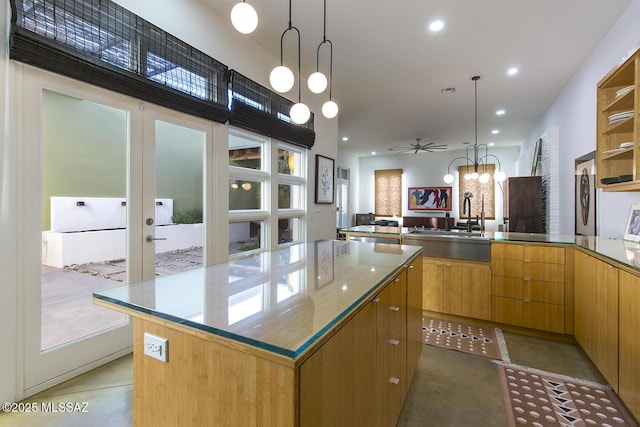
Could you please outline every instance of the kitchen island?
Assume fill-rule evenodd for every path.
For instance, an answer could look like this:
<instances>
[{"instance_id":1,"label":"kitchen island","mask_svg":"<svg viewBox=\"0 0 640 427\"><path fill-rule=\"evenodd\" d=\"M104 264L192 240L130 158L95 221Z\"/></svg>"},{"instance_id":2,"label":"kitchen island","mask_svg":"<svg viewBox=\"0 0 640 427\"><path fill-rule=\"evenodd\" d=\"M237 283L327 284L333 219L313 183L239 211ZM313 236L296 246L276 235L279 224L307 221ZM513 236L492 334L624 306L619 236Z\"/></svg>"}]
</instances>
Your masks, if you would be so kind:
<instances>
[{"instance_id":1,"label":"kitchen island","mask_svg":"<svg viewBox=\"0 0 640 427\"><path fill-rule=\"evenodd\" d=\"M94 303L128 314L134 319L134 424L138 426L159 425L253 425L276 426L351 425L395 425L413 376L422 347L422 267L420 247L374 243L319 241L237 259L227 263L163 277L94 294ZM144 354L145 333L167 340L164 362Z\"/></svg>"}]
</instances>

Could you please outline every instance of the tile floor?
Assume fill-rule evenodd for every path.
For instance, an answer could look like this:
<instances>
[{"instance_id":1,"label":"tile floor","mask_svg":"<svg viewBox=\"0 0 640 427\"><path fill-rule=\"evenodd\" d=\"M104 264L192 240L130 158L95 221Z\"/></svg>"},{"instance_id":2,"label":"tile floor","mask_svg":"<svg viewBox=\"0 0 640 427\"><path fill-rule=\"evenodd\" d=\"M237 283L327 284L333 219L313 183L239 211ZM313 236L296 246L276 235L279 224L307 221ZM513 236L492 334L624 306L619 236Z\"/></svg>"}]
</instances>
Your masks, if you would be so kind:
<instances>
[{"instance_id":1,"label":"tile floor","mask_svg":"<svg viewBox=\"0 0 640 427\"><path fill-rule=\"evenodd\" d=\"M418 369L397 425L403 427L433 426L442 427L477 427L506 426L507 422L496 362L487 358L425 345L419 363ZM29 398L24 402L55 402L87 402L87 413L9 413L0 413L0 426L12 427L31 426L63 427L88 425L127 427L132 425L132 357L129 355ZM513 363L602 383L604 380L581 349L575 344L545 340L512 333L504 332L510 358Z\"/></svg>"}]
</instances>

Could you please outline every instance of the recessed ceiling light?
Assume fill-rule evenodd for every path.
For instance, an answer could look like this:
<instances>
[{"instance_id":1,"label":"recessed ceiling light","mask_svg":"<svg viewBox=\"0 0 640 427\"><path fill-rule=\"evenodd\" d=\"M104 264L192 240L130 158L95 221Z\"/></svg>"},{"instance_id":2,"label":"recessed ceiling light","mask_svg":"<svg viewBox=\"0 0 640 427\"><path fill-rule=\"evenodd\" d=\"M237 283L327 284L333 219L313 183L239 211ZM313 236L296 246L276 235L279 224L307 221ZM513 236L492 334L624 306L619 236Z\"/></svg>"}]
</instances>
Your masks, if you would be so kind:
<instances>
[{"instance_id":1,"label":"recessed ceiling light","mask_svg":"<svg viewBox=\"0 0 640 427\"><path fill-rule=\"evenodd\" d=\"M490 132L493 134L498 134L499 132L499 130L495 129Z\"/></svg>"},{"instance_id":2,"label":"recessed ceiling light","mask_svg":"<svg viewBox=\"0 0 640 427\"><path fill-rule=\"evenodd\" d=\"M346 142L347 140L348 142L349 138L345 136L343 138L342 136L342 141Z\"/></svg>"},{"instance_id":3,"label":"recessed ceiling light","mask_svg":"<svg viewBox=\"0 0 640 427\"><path fill-rule=\"evenodd\" d=\"M444 22L441 20L434 20L436 21L432 21L429 25L429 30L433 32L436 32L441 31L444 27Z\"/></svg>"},{"instance_id":4,"label":"recessed ceiling light","mask_svg":"<svg viewBox=\"0 0 640 427\"><path fill-rule=\"evenodd\" d=\"M507 74L511 76L513 76L517 74L519 70L515 67L512 67L508 69Z\"/></svg>"},{"instance_id":5,"label":"recessed ceiling light","mask_svg":"<svg viewBox=\"0 0 640 427\"><path fill-rule=\"evenodd\" d=\"M377 152L373 151L372 150L371 155L376 155L376 153Z\"/></svg>"},{"instance_id":6,"label":"recessed ceiling light","mask_svg":"<svg viewBox=\"0 0 640 427\"><path fill-rule=\"evenodd\" d=\"M496 113L496 115L500 116L505 114L505 110L501 109L502 110L497 110Z\"/></svg>"}]
</instances>

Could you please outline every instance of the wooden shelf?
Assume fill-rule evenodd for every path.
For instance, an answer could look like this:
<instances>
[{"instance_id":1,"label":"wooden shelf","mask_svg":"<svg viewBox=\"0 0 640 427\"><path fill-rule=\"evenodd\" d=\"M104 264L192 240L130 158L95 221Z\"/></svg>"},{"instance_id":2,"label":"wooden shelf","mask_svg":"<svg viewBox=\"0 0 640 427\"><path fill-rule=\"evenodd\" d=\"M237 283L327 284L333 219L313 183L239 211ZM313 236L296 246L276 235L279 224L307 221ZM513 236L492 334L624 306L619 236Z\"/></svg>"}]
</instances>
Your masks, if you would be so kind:
<instances>
[{"instance_id":1,"label":"wooden shelf","mask_svg":"<svg viewBox=\"0 0 640 427\"><path fill-rule=\"evenodd\" d=\"M634 105L635 89L632 89L624 95L620 97L616 98L608 105L603 109L603 113L611 113L613 112L630 110L634 109Z\"/></svg>"},{"instance_id":2,"label":"wooden shelf","mask_svg":"<svg viewBox=\"0 0 640 427\"><path fill-rule=\"evenodd\" d=\"M621 143L628 142L640 143L640 50L636 49L627 55L620 64L604 76L598 84L597 91L597 123L596 158L596 186L604 191L640 191L640 150L633 147L611 153L605 152L618 148ZM611 184L602 184L601 179L607 177L616 177L629 174L633 179L627 182ZM609 122L609 115L627 111L633 111L633 115L627 119L612 123ZM630 86L634 87L622 96L617 96L620 90Z\"/></svg>"},{"instance_id":3,"label":"wooden shelf","mask_svg":"<svg viewBox=\"0 0 640 427\"><path fill-rule=\"evenodd\" d=\"M616 191L616 192L631 191L640 191L640 180L636 180L634 181L630 181L621 183L607 184L609 185L602 184L600 185L603 191L607 192L611 192Z\"/></svg>"},{"instance_id":4,"label":"wooden shelf","mask_svg":"<svg viewBox=\"0 0 640 427\"><path fill-rule=\"evenodd\" d=\"M624 151L620 151L613 153L607 154L603 153L602 155L602 159L604 160L613 159L629 159L633 158L633 148L635 147L630 147L623 150Z\"/></svg>"}]
</instances>

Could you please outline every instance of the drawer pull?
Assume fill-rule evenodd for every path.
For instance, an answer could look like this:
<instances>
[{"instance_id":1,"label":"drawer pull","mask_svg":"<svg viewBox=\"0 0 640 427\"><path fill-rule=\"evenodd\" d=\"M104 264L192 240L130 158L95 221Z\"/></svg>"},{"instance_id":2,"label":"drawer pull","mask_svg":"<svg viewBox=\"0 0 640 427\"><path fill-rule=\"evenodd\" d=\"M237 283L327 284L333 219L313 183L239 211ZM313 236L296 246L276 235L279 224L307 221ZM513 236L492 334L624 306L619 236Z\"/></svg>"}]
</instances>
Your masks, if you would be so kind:
<instances>
[{"instance_id":1,"label":"drawer pull","mask_svg":"<svg viewBox=\"0 0 640 427\"><path fill-rule=\"evenodd\" d=\"M528 282L531 280L529 277L525 277L524 279L523 277L523 281Z\"/></svg>"},{"instance_id":2,"label":"drawer pull","mask_svg":"<svg viewBox=\"0 0 640 427\"><path fill-rule=\"evenodd\" d=\"M392 345L397 346L400 344L400 341L395 339L390 339L389 338L388 343Z\"/></svg>"},{"instance_id":3,"label":"drawer pull","mask_svg":"<svg viewBox=\"0 0 640 427\"><path fill-rule=\"evenodd\" d=\"M408 265L410 266L407 268L412 269L414 268L414 265Z\"/></svg>"},{"instance_id":4,"label":"drawer pull","mask_svg":"<svg viewBox=\"0 0 640 427\"><path fill-rule=\"evenodd\" d=\"M388 381L393 384L399 384L400 380L399 379L394 377L390 377Z\"/></svg>"},{"instance_id":5,"label":"drawer pull","mask_svg":"<svg viewBox=\"0 0 640 427\"><path fill-rule=\"evenodd\" d=\"M373 300L373 302L378 303L380 302L380 298L379 297L375 297Z\"/></svg>"},{"instance_id":6,"label":"drawer pull","mask_svg":"<svg viewBox=\"0 0 640 427\"><path fill-rule=\"evenodd\" d=\"M400 311L400 307L398 306L391 306L389 309L392 311L396 312Z\"/></svg>"},{"instance_id":7,"label":"drawer pull","mask_svg":"<svg viewBox=\"0 0 640 427\"><path fill-rule=\"evenodd\" d=\"M530 303L531 302L530 299L524 299L524 301L523 299L524 303Z\"/></svg>"},{"instance_id":8,"label":"drawer pull","mask_svg":"<svg viewBox=\"0 0 640 427\"><path fill-rule=\"evenodd\" d=\"M396 278L395 277L394 282L399 282L400 280L400 278Z\"/></svg>"}]
</instances>

